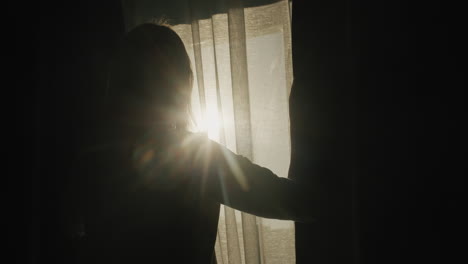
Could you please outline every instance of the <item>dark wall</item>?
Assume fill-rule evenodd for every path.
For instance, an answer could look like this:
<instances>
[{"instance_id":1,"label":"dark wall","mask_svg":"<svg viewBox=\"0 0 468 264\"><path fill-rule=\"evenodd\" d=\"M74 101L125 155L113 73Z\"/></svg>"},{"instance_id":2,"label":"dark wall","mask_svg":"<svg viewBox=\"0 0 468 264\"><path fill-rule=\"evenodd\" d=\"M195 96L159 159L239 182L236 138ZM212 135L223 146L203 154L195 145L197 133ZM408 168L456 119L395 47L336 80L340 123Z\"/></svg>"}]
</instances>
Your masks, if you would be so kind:
<instances>
[{"instance_id":1,"label":"dark wall","mask_svg":"<svg viewBox=\"0 0 468 264\"><path fill-rule=\"evenodd\" d=\"M341 1L293 1L293 56L295 80L290 100L293 152L290 175L308 184L310 189L320 189L319 196L322 206L318 212L318 223L306 225L296 223L297 263L443 263L447 263L461 256L462 212L461 193L464 187L462 177L465 167L463 159L464 142L463 123L465 73L461 66L464 59L463 26L460 8L440 1Z\"/></svg>"},{"instance_id":2,"label":"dark wall","mask_svg":"<svg viewBox=\"0 0 468 264\"><path fill-rule=\"evenodd\" d=\"M29 248L32 263L67 263L67 245L63 235L63 195L66 190L65 186L69 180L68 176L79 146L90 140L89 133L95 123L95 113L102 103L106 81L105 67L113 46L123 33L123 22L120 1L74 1L42 2L36 5L34 12L38 18L32 26L36 37L35 71L34 90L24 92L34 94L33 117L35 143L34 148L34 163L32 171L32 212L30 222L31 227Z\"/></svg>"}]
</instances>

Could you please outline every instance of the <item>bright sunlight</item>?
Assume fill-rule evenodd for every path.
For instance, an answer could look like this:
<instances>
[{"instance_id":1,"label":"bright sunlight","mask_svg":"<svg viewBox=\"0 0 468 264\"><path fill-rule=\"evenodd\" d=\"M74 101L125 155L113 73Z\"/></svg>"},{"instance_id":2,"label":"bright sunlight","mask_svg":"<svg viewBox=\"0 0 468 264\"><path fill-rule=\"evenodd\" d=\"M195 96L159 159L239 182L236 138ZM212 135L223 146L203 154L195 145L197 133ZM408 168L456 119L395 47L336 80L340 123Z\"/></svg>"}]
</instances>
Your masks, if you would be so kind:
<instances>
[{"instance_id":1,"label":"bright sunlight","mask_svg":"<svg viewBox=\"0 0 468 264\"><path fill-rule=\"evenodd\" d=\"M213 107L207 107L206 112L205 119L200 122L200 130L206 133L207 133L209 138L215 141L219 141L219 135L221 124L220 125L219 115L218 111Z\"/></svg>"}]
</instances>

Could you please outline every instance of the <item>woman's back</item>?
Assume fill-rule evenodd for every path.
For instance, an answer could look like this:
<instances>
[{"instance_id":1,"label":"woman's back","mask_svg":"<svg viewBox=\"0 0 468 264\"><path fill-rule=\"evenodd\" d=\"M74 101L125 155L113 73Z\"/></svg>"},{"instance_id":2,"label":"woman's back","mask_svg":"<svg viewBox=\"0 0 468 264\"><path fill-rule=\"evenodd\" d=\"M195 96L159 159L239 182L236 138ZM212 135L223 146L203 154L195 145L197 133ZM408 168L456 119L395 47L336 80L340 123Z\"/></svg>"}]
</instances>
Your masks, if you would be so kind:
<instances>
[{"instance_id":1,"label":"woman's back","mask_svg":"<svg viewBox=\"0 0 468 264\"><path fill-rule=\"evenodd\" d=\"M174 181L172 186L153 186L158 183L145 180L145 173L140 170L132 157L138 149L131 150L128 146L114 146L86 154L82 159L79 178L80 186L80 213L84 228L84 235L80 238L79 253L80 263L155 263L168 261L183 263L209 263L212 257L216 236L219 211L219 202L208 195L204 196L198 189L198 184L177 184L177 179L193 179L200 178L200 170L192 167L186 155L183 163L170 161L164 164L159 163L154 156L149 166L155 166L148 172L154 177L167 177L166 172ZM170 140L165 136L159 140L165 141L165 146L158 146L162 156L169 157L173 145L167 144ZM194 153L190 148L195 148L195 144L184 144L184 154Z\"/></svg>"}]
</instances>

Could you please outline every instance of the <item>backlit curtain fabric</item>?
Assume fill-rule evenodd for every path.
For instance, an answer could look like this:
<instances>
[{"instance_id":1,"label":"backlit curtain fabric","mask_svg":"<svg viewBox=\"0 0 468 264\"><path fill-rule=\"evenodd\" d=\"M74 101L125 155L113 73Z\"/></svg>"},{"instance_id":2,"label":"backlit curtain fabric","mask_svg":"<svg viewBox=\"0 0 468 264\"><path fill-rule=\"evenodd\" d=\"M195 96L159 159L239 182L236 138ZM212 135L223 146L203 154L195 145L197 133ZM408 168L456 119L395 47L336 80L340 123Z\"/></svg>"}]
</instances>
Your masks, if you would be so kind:
<instances>
[{"instance_id":1,"label":"backlit curtain fabric","mask_svg":"<svg viewBox=\"0 0 468 264\"><path fill-rule=\"evenodd\" d=\"M291 26L290 2L286 0L271 1L242 1L238 0L222 1L205 1L176 0L172 1L122 1L127 26L127 30L141 23L164 18L168 20L184 42L192 63L194 78L192 98L193 110L198 129L207 132L210 138L226 146L233 151L250 159L255 163L268 168L281 177L287 177L290 159L290 143L288 101L292 81ZM225 264L232 263L295 263L294 234L294 222L260 218L222 206L220 216L216 246L216 262Z\"/></svg>"}]
</instances>

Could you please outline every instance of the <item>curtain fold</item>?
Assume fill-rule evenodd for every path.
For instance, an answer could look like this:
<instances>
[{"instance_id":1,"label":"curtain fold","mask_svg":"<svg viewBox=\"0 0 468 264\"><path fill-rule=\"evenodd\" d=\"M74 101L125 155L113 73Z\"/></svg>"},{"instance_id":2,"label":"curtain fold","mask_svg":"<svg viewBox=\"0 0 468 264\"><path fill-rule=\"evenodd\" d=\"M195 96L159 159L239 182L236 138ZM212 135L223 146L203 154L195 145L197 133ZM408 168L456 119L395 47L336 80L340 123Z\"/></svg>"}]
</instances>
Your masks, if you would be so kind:
<instances>
[{"instance_id":1,"label":"curtain fold","mask_svg":"<svg viewBox=\"0 0 468 264\"><path fill-rule=\"evenodd\" d=\"M187 0L161 4L153 1L123 1L126 17L127 30L141 23L165 17L173 24L173 28L183 40L192 63L194 82L192 97L193 112L198 129L207 132L209 137L258 164L270 169L279 176L287 177L290 157L290 149L288 100L292 82L291 31L289 0L246 1L232 0L191 1ZM222 206L215 249L217 262L226 264L287 263L295 263L294 238L294 224L290 221L263 219Z\"/></svg>"},{"instance_id":2,"label":"curtain fold","mask_svg":"<svg viewBox=\"0 0 468 264\"><path fill-rule=\"evenodd\" d=\"M249 87L247 65L247 59L244 10L241 1L232 1L233 5L228 10L228 19L229 41L231 69L232 91L234 110L234 122L236 137L236 147L237 153L246 157L251 160L253 159L251 121ZM242 212L242 222L244 245L245 263L249 264L260 263L260 248L256 217Z\"/></svg>"}]
</instances>

